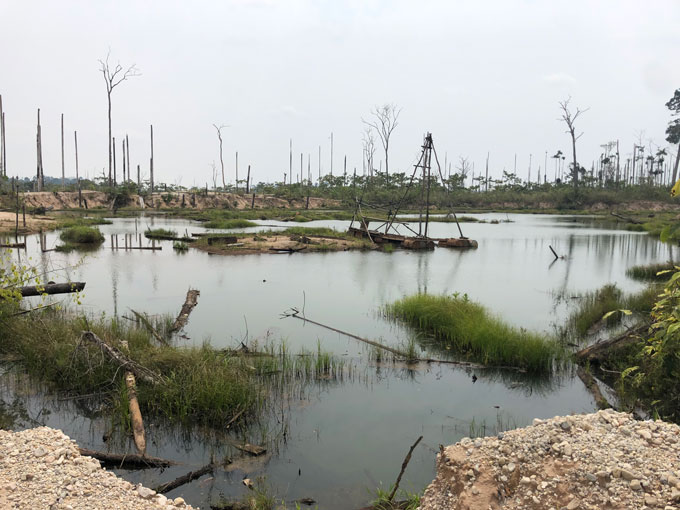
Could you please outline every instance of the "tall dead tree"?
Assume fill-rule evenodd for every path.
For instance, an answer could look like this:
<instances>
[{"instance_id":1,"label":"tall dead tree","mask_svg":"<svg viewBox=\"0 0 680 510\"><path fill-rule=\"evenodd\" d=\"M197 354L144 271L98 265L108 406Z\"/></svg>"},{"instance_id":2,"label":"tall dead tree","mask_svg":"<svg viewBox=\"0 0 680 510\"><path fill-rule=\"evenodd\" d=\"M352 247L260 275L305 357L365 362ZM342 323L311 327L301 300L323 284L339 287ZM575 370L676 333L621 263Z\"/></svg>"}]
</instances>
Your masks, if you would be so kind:
<instances>
[{"instance_id":1,"label":"tall dead tree","mask_svg":"<svg viewBox=\"0 0 680 510\"><path fill-rule=\"evenodd\" d=\"M82 194L79 176L78 150L77 131L74 131L74 137L75 159L75 165L76 179L78 188L79 206L82 209Z\"/></svg>"},{"instance_id":2,"label":"tall dead tree","mask_svg":"<svg viewBox=\"0 0 680 510\"><path fill-rule=\"evenodd\" d=\"M64 146L64 116L62 112L61 117L61 156L62 178L62 191L65 187L65 169Z\"/></svg>"},{"instance_id":3,"label":"tall dead tree","mask_svg":"<svg viewBox=\"0 0 680 510\"><path fill-rule=\"evenodd\" d=\"M150 191L153 195L154 189L154 168L153 145L153 127L154 126L150 125L150 151L151 149L150 156Z\"/></svg>"},{"instance_id":4,"label":"tall dead tree","mask_svg":"<svg viewBox=\"0 0 680 510\"><path fill-rule=\"evenodd\" d=\"M36 180L37 191L42 191L44 187L44 174L43 170L42 147L41 129L40 114L40 108L37 111L37 131L36 138L37 160L37 175Z\"/></svg>"},{"instance_id":5,"label":"tall dead tree","mask_svg":"<svg viewBox=\"0 0 680 510\"><path fill-rule=\"evenodd\" d=\"M4 154L5 137L4 122L4 113L2 101L2 96L0 93L0 175L6 176L6 168Z\"/></svg>"},{"instance_id":6,"label":"tall dead tree","mask_svg":"<svg viewBox=\"0 0 680 510\"><path fill-rule=\"evenodd\" d=\"M573 155L572 170L572 180L575 187L578 186L578 179L579 165L577 161L576 150L576 141L581 137L583 133L576 135L576 131L575 122L580 115L586 112L589 108L582 110L577 107L575 113L572 113L569 108L569 104L571 100L570 96L564 101L559 102L560 109L562 110L562 116L559 120L564 121L568 129L566 132L570 134L572 141L572 151Z\"/></svg>"},{"instance_id":7,"label":"tall dead tree","mask_svg":"<svg viewBox=\"0 0 680 510\"><path fill-rule=\"evenodd\" d=\"M373 173L373 164L375 152L375 141L371 128L365 128L362 140L364 156L365 163L367 171L369 177L372 177Z\"/></svg>"},{"instance_id":8,"label":"tall dead tree","mask_svg":"<svg viewBox=\"0 0 680 510\"><path fill-rule=\"evenodd\" d=\"M108 110L108 143L109 165L109 173L108 178L110 187L112 184L112 109L112 103L111 98L113 90L124 81L132 77L138 76L141 74L134 64L126 69L124 69L119 62L112 68L109 62L110 54L110 49L105 60L99 60L101 66L100 69L103 75L106 85Z\"/></svg>"},{"instance_id":9,"label":"tall dead tree","mask_svg":"<svg viewBox=\"0 0 680 510\"><path fill-rule=\"evenodd\" d=\"M126 133L125 138L125 145L126 151L127 163L128 181L131 181L131 171L130 160L129 151L130 153L128 136Z\"/></svg>"},{"instance_id":10,"label":"tall dead tree","mask_svg":"<svg viewBox=\"0 0 680 510\"><path fill-rule=\"evenodd\" d=\"M229 126L221 125L219 127L215 124L213 124L217 132L219 143L219 150L221 167L222 177L223 188L226 188L225 174L224 170L223 153L223 141L221 133L222 129Z\"/></svg>"},{"instance_id":11,"label":"tall dead tree","mask_svg":"<svg viewBox=\"0 0 680 510\"><path fill-rule=\"evenodd\" d=\"M372 121L361 120L367 125L374 129L378 134L385 153L385 171L387 184L389 181L389 161L388 156L390 140L393 131L398 125L398 118L402 109L393 104L384 104L383 106L375 107L371 114L376 119Z\"/></svg>"}]
</instances>

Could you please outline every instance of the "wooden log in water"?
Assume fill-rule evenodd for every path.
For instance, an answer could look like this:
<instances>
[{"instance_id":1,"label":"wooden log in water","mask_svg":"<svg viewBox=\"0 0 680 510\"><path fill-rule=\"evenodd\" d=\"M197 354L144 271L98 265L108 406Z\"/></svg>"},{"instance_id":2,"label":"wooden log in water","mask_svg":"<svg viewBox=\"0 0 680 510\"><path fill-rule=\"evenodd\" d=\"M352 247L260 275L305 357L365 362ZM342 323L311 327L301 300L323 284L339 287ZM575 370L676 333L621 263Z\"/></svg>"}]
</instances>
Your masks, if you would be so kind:
<instances>
[{"instance_id":1,"label":"wooden log in water","mask_svg":"<svg viewBox=\"0 0 680 510\"><path fill-rule=\"evenodd\" d=\"M640 335L648 329L648 325L643 325L632 329L614 338L591 345L575 353L574 356L581 362L589 361L592 362L599 362L605 359L614 351L621 348L641 341Z\"/></svg>"},{"instance_id":2,"label":"wooden log in water","mask_svg":"<svg viewBox=\"0 0 680 510\"><path fill-rule=\"evenodd\" d=\"M86 284L85 282L71 282L67 283L50 283L38 286L29 286L21 287L20 289L22 297L37 296L45 294L51 295L78 292L83 290Z\"/></svg>"},{"instance_id":3,"label":"wooden log in water","mask_svg":"<svg viewBox=\"0 0 680 510\"><path fill-rule=\"evenodd\" d=\"M188 322L189 316L193 309L197 304L197 299L200 294L200 290L190 289L187 292L186 298L179 314L170 329L171 334L176 332L183 328L186 324Z\"/></svg>"},{"instance_id":4,"label":"wooden log in water","mask_svg":"<svg viewBox=\"0 0 680 510\"><path fill-rule=\"evenodd\" d=\"M212 472L214 468L214 464L211 463L195 471L191 471L184 475L179 477L174 480L158 486L154 489L157 493L164 494L180 486L199 478L207 473Z\"/></svg>"},{"instance_id":5,"label":"wooden log in water","mask_svg":"<svg viewBox=\"0 0 680 510\"><path fill-rule=\"evenodd\" d=\"M22 243L16 243L0 244L0 248L26 248L26 243L24 242Z\"/></svg>"},{"instance_id":6,"label":"wooden log in water","mask_svg":"<svg viewBox=\"0 0 680 510\"><path fill-rule=\"evenodd\" d=\"M234 447L244 452L254 456L258 456L266 453L267 449L257 445L253 445L248 443L241 444L235 443L231 443Z\"/></svg>"},{"instance_id":7,"label":"wooden log in water","mask_svg":"<svg viewBox=\"0 0 680 510\"><path fill-rule=\"evenodd\" d=\"M178 464L170 460L143 455L129 454L117 454L86 449L79 448L80 455L85 456L92 457L98 460L103 464L113 467L133 469L140 469L156 467L166 467Z\"/></svg>"},{"instance_id":8,"label":"wooden log in water","mask_svg":"<svg viewBox=\"0 0 680 510\"><path fill-rule=\"evenodd\" d=\"M137 398L136 389L135 375L128 371L125 375L126 386L128 395L130 416L132 425L134 443L140 454L145 455L146 449L145 432L141 412Z\"/></svg>"}]
</instances>

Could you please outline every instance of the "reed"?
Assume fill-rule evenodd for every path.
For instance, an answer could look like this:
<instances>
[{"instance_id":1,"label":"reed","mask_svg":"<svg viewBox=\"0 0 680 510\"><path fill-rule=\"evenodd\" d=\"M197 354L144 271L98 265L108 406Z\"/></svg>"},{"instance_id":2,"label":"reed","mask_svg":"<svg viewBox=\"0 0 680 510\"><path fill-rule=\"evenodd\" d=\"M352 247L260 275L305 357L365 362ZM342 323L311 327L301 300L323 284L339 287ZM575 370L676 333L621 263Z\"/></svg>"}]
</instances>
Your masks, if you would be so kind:
<instances>
[{"instance_id":1,"label":"reed","mask_svg":"<svg viewBox=\"0 0 680 510\"><path fill-rule=\"evenodd\" d=\"M670 262L649 264L647 265L638 265L628 268L625 275L637 280L663 282L667 281L676 269L674 263ZM661 272L663 274L657 274Z\"/></svg>"},{"instance_id":2,"label":"reed","mask_svg":"<svg viewBox=\"0 0 680 510\"><path fill-rule=\"evenodd\" d=\"M92 245L96 244L100 244L104 241L104 237L97 228L82 225L80 226L76 226L70 227L62 231L59 238L66 243L79 244L88 244Z\"/></svg>"}]
</instances>

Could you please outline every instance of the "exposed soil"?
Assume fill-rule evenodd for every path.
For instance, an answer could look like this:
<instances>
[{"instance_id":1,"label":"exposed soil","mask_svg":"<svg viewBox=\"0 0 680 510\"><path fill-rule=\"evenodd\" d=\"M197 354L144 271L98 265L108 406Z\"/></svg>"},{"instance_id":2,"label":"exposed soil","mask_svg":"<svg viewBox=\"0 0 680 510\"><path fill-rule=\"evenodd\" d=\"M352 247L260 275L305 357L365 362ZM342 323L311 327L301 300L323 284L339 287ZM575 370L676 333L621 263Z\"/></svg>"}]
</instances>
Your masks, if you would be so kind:
<instances>
[{"instance_id":1,"label":"exposed soil","mask_svg":"<svg viewBox=\"0 0 680 510\"><path fill-rule=\"evenodd\" d=\"M631 415L605 410L592 414L553 418L548 420L534 420L533 426L506 432L493 437L472 439L466 438L452 446L442 448L437 457L437 476L422 498L420 510L522 509L527 510L560 509L574 510L597 509L677 509L680 502L680 483L679 458L680 426L659 421L635 421Z\"/></svg>"},{"instance_id":2,"label":"exposed soil","mask_svg":"<svg viewBox=\"0 0 680 510\"><path fill-rule=\"evenodd\" d=\"M196 210L213 209L251 209L306 209L306 200L289 200L261 194L256 194L253 203L253 194L245 195L230 193L214 193L162 192L145 196L142 201L139 195L134 194L129 196L127 203L117 202L116 207L126 207L153 209L166 209L183 208ZM78 192L29 192L22 195L23 201L28 208L43 207L48 210L79 209ZM98 191L82 191L84 206L91 210L97 208L113 209L113 200L107 193ZM331 199L315 198L309 197L309 209L336 208L340 206L340 201Z\"/></svg>"},{"instance_id":3,"label":"exposed soil","mask_svg":"<svg viewBox=\"0 0 680 510\"><path fill-rule=\"evenodd\" d=\"M376 249L362 240L319 236L310 237L293 235L270 235L264 236L255 234L251 236L238 238L236 244L226 244L215 241L211 246L202 242L191 246L213 254L227 255L300 253L321 252L329 252Z\"/></svg>"},{"instance_id":4,"label":"exposed soil","mask_svg":"<svg viewBox=\"0 0 680 510\"><path fill-rule=\"evenodd\" d=\"M24 226L22 214L19 213L18 234L33 234L43 230L50 230L56 228L56 221L50 217L42 215L32 215L27 213L25 227ZM12 212L0 212L0 234L14 234L16 225L16 214Z\"/></svg>"}]
</instances>

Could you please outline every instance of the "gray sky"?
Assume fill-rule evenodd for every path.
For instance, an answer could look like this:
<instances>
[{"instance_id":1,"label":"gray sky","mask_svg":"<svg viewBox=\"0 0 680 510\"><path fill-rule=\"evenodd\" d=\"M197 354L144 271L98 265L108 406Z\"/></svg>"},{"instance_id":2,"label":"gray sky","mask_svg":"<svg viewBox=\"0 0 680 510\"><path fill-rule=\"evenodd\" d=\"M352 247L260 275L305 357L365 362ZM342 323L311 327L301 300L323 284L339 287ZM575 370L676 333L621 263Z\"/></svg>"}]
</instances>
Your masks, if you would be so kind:
<instances>
[{"instance_id":1,"label":"gray sky","mask_svg":"<svg viewBox=\"0 0 680 510\"><path fill-rule=\"evenodd\" d=\"M322 146L322 173L330 169L330 132L334 132L334 173L341 172L345 153L349 172L362 169L362 117L368 118L372 107L389 101L403 108L390 153L391 171L411 171L424 132L431 131L441 160L469 156L479 171L489 150L492 175L512 169L515 152L519 176L526 178L529 154L533 154L532 176L558 148L568 153L570 143L559 118L558 101L572 95L572 105L590 108L577 125L584 133L578 144L579 162L588 167L600 154L599 144L619 138L623 161L642 130L644 142L665 146L664 131L670 117L664 105L680 85L680 3L676 1L522 1L370 0L90 1L0 1L0 89L6 114L9 174L32 177L35 170L35 109L41 107L45 175L60 176L60 113L65 113L67 175L74 175L73 131L78 130L81 173L92 177L107 166L106 103L105 87L97 59L104 58L110 46L112 62L135 63L143 75L120 85L113 94L113 136L129 135L132 163L148 176L149 124L154 123L156 180L190 186L211 181L210 162L219 163L218 144L213 123L230 125L224 131L226 172L233 183L234 152L238 150L241 177L250 163L255 181L281 180L288 167L289 138L293 138L294 168L299 170L300 152L311 155L313 175L318 173L318 146Z\"/></svg>"}]
</instances>

